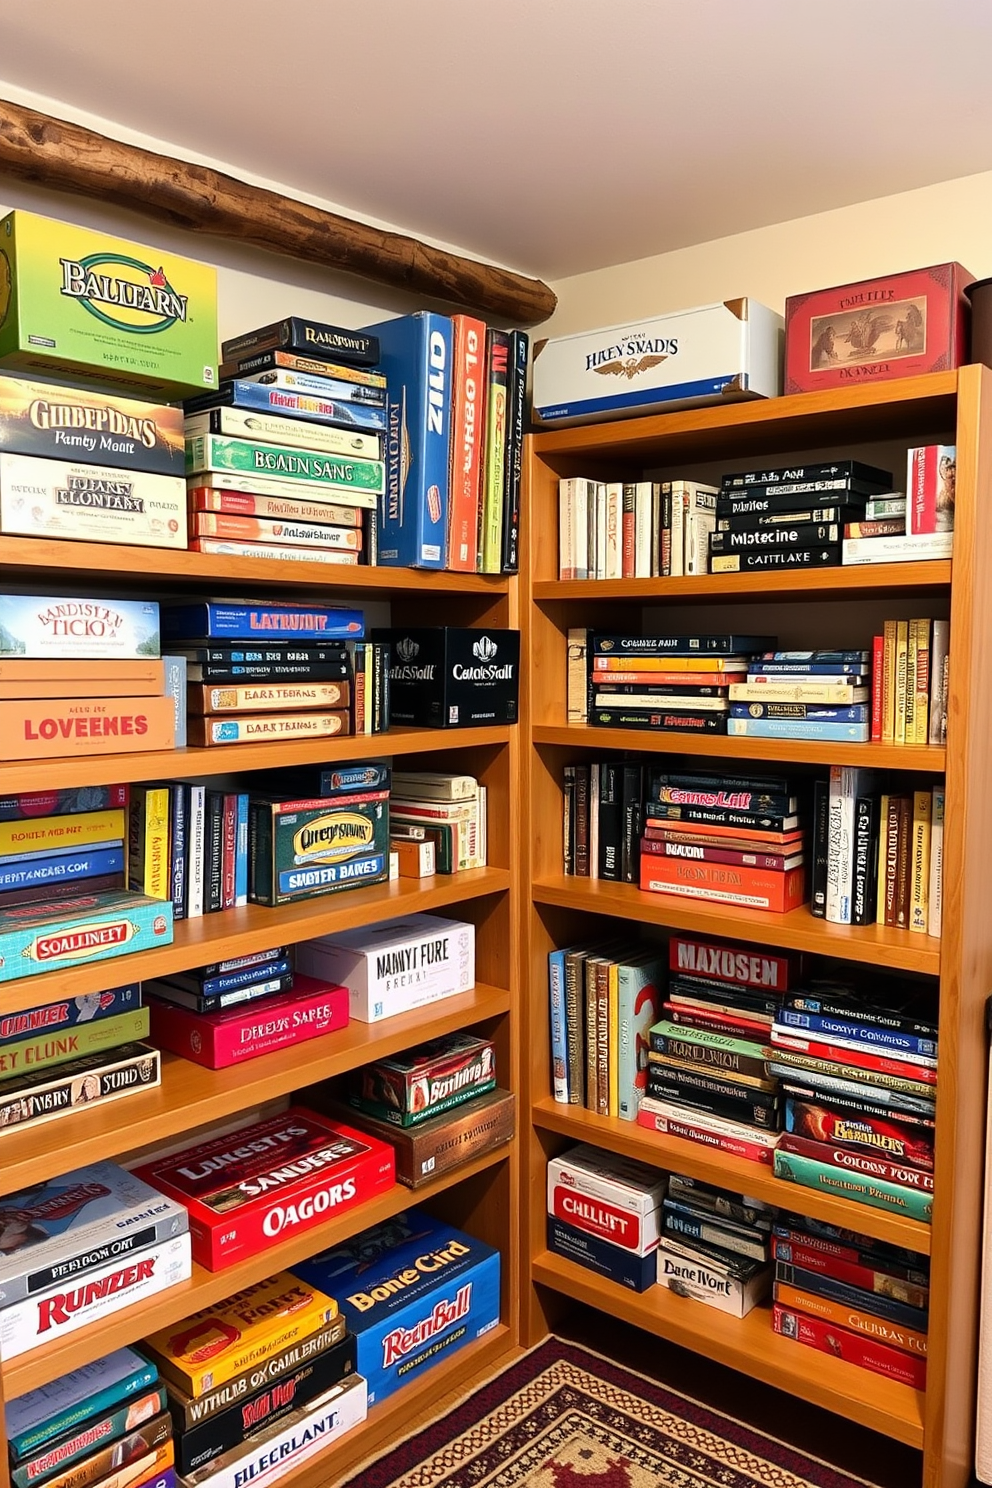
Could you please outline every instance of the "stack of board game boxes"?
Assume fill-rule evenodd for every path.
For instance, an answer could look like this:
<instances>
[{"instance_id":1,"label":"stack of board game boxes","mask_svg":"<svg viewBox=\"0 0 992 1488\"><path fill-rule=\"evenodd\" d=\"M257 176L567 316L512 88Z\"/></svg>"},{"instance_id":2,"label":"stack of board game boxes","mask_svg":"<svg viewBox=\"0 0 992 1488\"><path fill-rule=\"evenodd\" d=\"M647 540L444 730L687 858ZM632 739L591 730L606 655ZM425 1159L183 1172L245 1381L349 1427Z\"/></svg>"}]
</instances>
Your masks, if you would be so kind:
<instances>
[{"instance_id":1,"label":"stack of board game boxes","mask_svg":"<svg viewBox=\"0 0 992 1488\"><path fill-rule=\"evenodd\" d=\"M411 875L419 864L419 871L414 876L425 876L430 869L442 875L487 866L487 787L474 777L447 772L393 771L390 801L391 846L408 864Z\"/></svg>"},{"instance_id":2,"label":"stack of board game boxes","mask_svg":"<svg viewBox=\"0 0 992 1488\"><path fill-rule=\"evenodd\" d=\"M707 772L659 772L651 768L640 852L640 889L786 914L806 901L805 845L808 811L801 783L790 777L753 774L739 777Z\"/></svg>"},{"instance_id":3,"label":"stack of board game boxes","mask_svg":"<svg viewBox=\"0 0 992 1488\"><path fill-rule=\"evenodd\" d=\"M55 1342L72 1332L191 1277L191 1246L186 1208L112 1162L102 1162L37 1184L3 1199L3 1258L0 1264L0 1359L9 1360L42 1344Z\"/></svg>"},{"instance_id":4,"label":"stack of board game boxes","mask_svg":"<svg viewBox=\"0 0 992 1488\"><path fill-rule=\"evenodd\" d=\"M658 1255L657 1282L677 1295L701 1301L740 1319L767 1298L772 1286L771 1233L775 1210L759 1201L740 1194L729 1192L672 1172L663 1208L663 1230Z\"/></svg>"},{"instance_id":5,"label":"stack of board game boxes","mask_svg":"<svg viewBox=\"0 0 992 1488\"><path fill-rule=\"evenodd\" d=\"M938 1051L936 1010L932 994L904 978L896 979L875 975L871 990L849 979L811 980L801 989L786 994L771 1026L769 1071L782 1081L784 1132L775 1155L775 1174L794 1182L929 1223L932 1207Z\"/></svg>"},{"instance_id":6,"label":"stack of board game boxes","mask_svg":"<svg viewBox=\"0 0 992 1488\"><path fill-rule=\"evenodd\" d=\"M951 558L953 552L956 470L956 450L955 446L930 445L910 448L907 453L906 492L874 496L868 502L864 521L850 521L844 529L843 563L850 564Z\"/></svg>"},{"instance_id":7,"label":"stack of board game boxes","mask_svg":"<svg viewBox=\"0 0 992 1488\"><path fill-rule=\"evenodd\" d=\"M731 735L781 739L834 740L867 743L871 735L871 653L866 650L817 651L807 652L769 652L750 658L746 679L731 686L728 731Z\"/></svg>"},{"instance_id":8,"label":"stack of board game boxes","mask_svg":"<svg viewBox=\"0 0 992 1488\"><path fill-rule=\"evenodd\" d=\"M780 1335L922 1391L925 1387L928 1336L929 1264L927 1256L798 1215L779 1213L773 1228L772 1246L775 1263L773 1326Z\"/></svg>"},{"instance_id":9,"label":"stack of board game boxes","mask_svg":"<svg viewBox=\"0 0 992 1488\"><path fill-rule=\"evenodd\" d=\"M185 685L181 662L160 656L159 606L153 602L1 594L0 599L0 760L20 760L171 749L185 740L177 726L180 711L185 725L185 710L179 699Z\"/></svg>"},{"instance_id":10,"label":"stack of board game boxes","mask_svg":"<svg viewBox=\"0 0 992 1488\"><path fill-rule=\"evenodd\" d=\"M754 948L674 936L669 943L669 976L662 1018L650 1027L645 1092L638 1105L637 1120L642 1127L708 1146L741 1158L770 1166L780 1139L782 1116L779 1079L769 1066L771 1029L787 989L796 982L796 960Z\"/></svg>"},{"instance_id":11,"label":"stack of board game boxes","mask_svg":"<svg viewBox=\"0 0 992 1488\"><path fill-rule=\"evenodd\" d=\"M745 681L749 657L775 644L774 637L730 634L641 636L592 634L588 638L588 722L601 727L726 734L730 702L735 686Z\"/></svg>"}]
</instances>

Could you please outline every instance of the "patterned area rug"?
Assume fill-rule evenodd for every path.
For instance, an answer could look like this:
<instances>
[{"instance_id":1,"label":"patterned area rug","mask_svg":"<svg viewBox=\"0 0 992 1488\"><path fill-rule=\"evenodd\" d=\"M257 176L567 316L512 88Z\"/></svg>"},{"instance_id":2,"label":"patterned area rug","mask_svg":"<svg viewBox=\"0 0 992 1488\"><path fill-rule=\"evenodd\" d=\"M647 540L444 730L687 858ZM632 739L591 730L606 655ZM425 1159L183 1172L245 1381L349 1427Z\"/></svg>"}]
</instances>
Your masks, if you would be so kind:
<instances>
[{"instance_id":1,"label":"patterned area rug","mask_svg":"<svg viewBox=\"0 0 992 1488\"><path fill-rule=\"evenodd\" d=\"M865 1479L854 1478L673 1391L571 1344L550 1338L439 1419L353 1478L347 1488L864 1488Z\"/></svg>"}]
</instances>

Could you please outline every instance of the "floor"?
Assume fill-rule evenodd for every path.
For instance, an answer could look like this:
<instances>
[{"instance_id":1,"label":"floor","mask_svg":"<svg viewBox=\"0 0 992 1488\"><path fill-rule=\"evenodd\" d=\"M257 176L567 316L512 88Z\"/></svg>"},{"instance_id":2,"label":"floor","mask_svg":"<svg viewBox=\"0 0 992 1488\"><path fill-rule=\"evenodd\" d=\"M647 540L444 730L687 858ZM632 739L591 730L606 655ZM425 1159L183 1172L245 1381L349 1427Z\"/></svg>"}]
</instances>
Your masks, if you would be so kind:
<instances>
[{"instance_id":1,"label":"floor","mask_svg":"<svg viewBox=\"0 0 992 1488\"><path fill-rule=\"evenodd\" d=\"M805 1452L883 1488L920 1488L922 1456L914 1450L852 1423L840 1423L837 1416L611 1318L609 1333L609 1356L616 1361L776 1437ZM603 1315L578 1306L556 1333L603 1354Z\"/></svg>"}]
</instances>

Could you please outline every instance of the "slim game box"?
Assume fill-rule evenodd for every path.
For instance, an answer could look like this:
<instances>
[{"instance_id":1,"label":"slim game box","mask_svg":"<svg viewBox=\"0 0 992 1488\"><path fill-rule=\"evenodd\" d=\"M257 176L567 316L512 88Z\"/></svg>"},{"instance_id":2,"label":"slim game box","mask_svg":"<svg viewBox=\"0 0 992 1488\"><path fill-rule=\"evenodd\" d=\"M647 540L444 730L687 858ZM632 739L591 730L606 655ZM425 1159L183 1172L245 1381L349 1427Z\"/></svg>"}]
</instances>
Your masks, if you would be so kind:
<instances>
[{"instance_id":1,"label":"slim game box","mask_svg":"<svg viewBox=\"0 0 992 1488\"><path fill-rule=\"evenodd\" d=\"M52 375L70 372L74 380L147 388L174 398L217 385L217 312L216 271L213 267L103 233L18 210L0 220L0 366Z\"/></svg>"},{"instance_id":2,"label":"slim game box","mask_svg":"<svg viewBox=\"0 0 992 1488\"><path fill-rule=\"evenodd\" d=\"M337 1297L340 1309L357 1339L359 1374L368 1379L370 1404L385 1399L422 1370L498 1326L500 1311L500 1256L496 1250L417 1209L411 1209L296 1267L301 1278Z\"/></svg>"},{"instance_id":3,"label":"slim game box","mask_svg":"<svg viewBox=\"0 0 992 1488\"><path fill-rule=\"evenodd\" d=\"M5 1421L8 1450L12 1465L29 1460L52 1443L75 1431L79 1426L106 1411L144 1395L157 1382L156 1368L131 1348L122 1348L66 1374L34 1390L5 1402Z\"/></svg>"},{"instance_id":4,"label":"slim game box","mask_svg":"<svg viewBox=\"0 0 992 1488\"><path fill-rule=\"evenodd\" d=\"M184 476L184 421L182 406L141 401L118 394L110 394L9 376L0 376L0 450L17 454L77 461L165 475Z\"/></svg>"},{"instance_id":5,"label":"slim game box","mask_svg":"<svg viewBox=\"0 0 992 1488\"><path fill-rule=\"evenodd\" d=\"M27 660L51 659L66 664L97 660L125 661L155 659L160 656L160 613L157 601L121 600L5 594L0 594L0 657Z\"/></svg>"},{"instance_id":6,"label":"slim game box","mask_svg":"<svg viewBox=\"0 0 992 1488\"><path fill-rule=\"evenodd\" d=\"M227 1136L219 1137L139 1167L135 1174L188 1208L195 1259L209 1270L219 1270L265 1249L278 1239L300 1234L331 1217L351 1209L393 1186L394 1162L392 1147L301 1107L291 1107L285 1112Z\"/></svg>"},{"instance_id":7,"label":"slim game box","mask_svg":"<svg viewBox=\"0 0 992 1488\"><path fill-rule=\"evenodd\" d=\"M424 1044L400 1054L372 1062L353 1072L349 1093L350 1104L376 1119L401 1127L415 1126L495 1087L495 1046L492 1041L459 1032Z\"/></svg>"},{"instance_id":8,"label":"slim game box","mask_svg":"<svg viewBox=\"0 0 992 1488\"><path fill-rule=\"evenodd\" d=\"M161 619L163 637L181 650L183 644L252 642L257 645L278 642L308 645L361 639L364 634L364 617L361 611L346 608L296 605L270 602L200 601L184 604L171 604L163 608Z\"/></svg>"},{"instance_id":9,"label":"slim game box","mask_svg":"<svg viewBox=\"0 0 992 1488\"><path fill-rule=\"evenodd\" d=\"M180 549L187 548L186 485L181 477L83 463L78 456L73 460L39 458L0 450L0 529L7 534L128 545Z\"/></svg>"},{"instance_id":10,"label":"slim game box","mask_svg":"<svg viewBox=\"0 0 992 1488\"><path fill-rule=\"evenodd\" d=\"M0 911L0 983L171 943L173 938L172 903L121 890L81 896L61 902L57 907L25 905Z\"/></svg>"},{"instance_id":11,"label":"slim game box","mask_svg":"<svg viewBox=\"0 0 992 1488\"><path fill-rule=\"evenodd\" d=\"M161 1058L158 1050L143 1042L135 1042L112 1050L88 1054L51 1069L43 1069L18 1078L13 1078L0 1085L0 1132L67 1114L85 1105L89 1107L158 1086L161 1076Z\"/></svg>"},{"instance_id":12,"label":"slim game box","mask_svg":"<svg viewBox=\"0 0 992 1488\"><path fill-rule=\"evenodd\" d=\"M229 361L270 350L281 349L320 359L321 366L336 359L362 366L377 366L380 353L378 338L363 332L292 316L225 340L221 348L224 360Z\"/></svg>"},{"instance_id":13,"label":"slim game box","mask_svg":"<svg viewBox=\"0 0 992 1488\"><path fill-rule=\"evenodd\" d=\"M51 1488L88 1488L116 1470L126 1469L134 1472L133 1483L139 1483L148 1476L172 1465L174 1458L171 1418L163 1406L155 1415L138 1423L125 1434L105 1443L98 1443L95 1450L80 1460L60 1464L58 1470L44 1479ZM31 1464L18 1473L26 1488L31 1481ZM58 1456L57 1448L51 1448L49 1459ZM15 1484L19 1475L12 1475Z\"/></svg>"},{"instance_id":14,"label":"slim game box","mask_svg":"<svg viewBox=\"0 0 992 1488\"><path fill-rule=\"evenodd\" d=\"M341 983L348 988L350 1018L370 1023L470 990L475 984L475 924L428 915L417 915L303 942L297 948L297 968Z\"/></svg>"},{"instance_id":15,"label":"slim game box","mask_svg":"<svg viewBox=\"0 0 992 1488\"><path fill-rule=\"evenodd\" d=\"M666 1189L666 1175L642 1163L583 1144L549 1161L547 1173L547 1212L566 1224L638 1256L645 1256L656 1250L661 1234L661 1208Z\"/></svg>"},{"instance_id":16,"label":"slim game box","mask_svg":"<svg viewBox=\"0 0 992 1488\"><path fill-rule=\"evenodd\" d=\"M742 1318L769 1295L772 1283L772 1267L742 1258L725 1258L714 1248L697 1245L685 1245L665 1234L657 1250L657 1282L679 1296L704 1302L738 1318Z\"/></svg>"},{"instance_id":17,"label":"slim game box","mask_svg":"<svg viewBox=\"0 0 992 1488\"><path fill-rule=\"evenodd\" d=\"M567 1222L553 1213L547 1215L547 1239L548 1249L635 1292L645 1292L656 1283L657 1264L655 1251L642 1255L603 1239L589 1230Z\"/></svg>"},{"instance_id":18,"label":"slim game box","mask_svg":"<svg viewBox=\"0 0 992 1488\"><path fill-rule=\"evenodd\" d=\"M390 713L393 722L432 727L461 727L518 722L520 635L517 630L497 629L490 631L451 627L409 627L373 630L372 639L387 642L391 646L390 686L391 690Z\"/></svg>"},{"instance_id":19,"label":"slim game box","mask_svg":"<svg viewBox=\"0 0 992 1488\"><path fill-rule=\"evenodd\" d=\"M260 1056L317 1038L348 1026L348 995L346 989L305 976L297 976L290 991L264 997L260 1005L232 1006L219 1011L203 1013L154 997L150 999L152 1035L157 1045L207 1068L218 1069L239 1065Z\"/></svg>"},{"instance_id":20,"label":"slim game box","mask_svg":"<svg viewBox=\"0 0 992 1488\"><path fill-rule=\"evenodd\" d=\"M873 382L955 368L967 360L970 307L964 292L975 276L953 262L788 297L786 302L785 389L786 394L853 386L860 382Z\"/></svg>"},{"instance_id":21,"label":"slim game box","mask_svg":"<svg viewBox=\"0 0 992 1488\"><path fill-rule=\"evenodd\" d=\"M138 1393L126 1401L98 1411L75 1430L59 1437L41 1450L16 1466L11 1465L10 1476L13 1488L30 1488L34 1484L51 1480L55 1473L68 1467L81 1458L88 1458L96 1448L118 1442L121 1456L128 1452L128 1445L121 1441L144 1423L150 1423L166 1411L166 1394L164 1386L157 1383L143 1393ZM166 1414L162 1423L171 1435L171 1420Z\"/></svg>"},{"instance_id":22,"label":"slim game box","mask_svg":"<svg viewBox=\"0 0 992 1488\"><path fill-rule=\"evenodd\" d=\"M22 1010L0 1016L0 1049L7 1044L17 1042L41 1032L58 1033L131 1012L141 1006L141 983L132 983L126 986L95 993L80 994L74 998Z\"/></svg>"}]
</instances>

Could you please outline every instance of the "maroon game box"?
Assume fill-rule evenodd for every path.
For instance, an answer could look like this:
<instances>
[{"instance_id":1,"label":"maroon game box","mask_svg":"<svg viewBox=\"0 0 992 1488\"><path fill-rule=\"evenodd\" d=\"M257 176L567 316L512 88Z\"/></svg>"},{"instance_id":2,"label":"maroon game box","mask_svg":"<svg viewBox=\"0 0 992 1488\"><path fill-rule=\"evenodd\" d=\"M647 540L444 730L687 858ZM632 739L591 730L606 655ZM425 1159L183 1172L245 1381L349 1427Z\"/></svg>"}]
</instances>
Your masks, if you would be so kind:
<instances>
[{"instance_id":1,"label":"maroon game box","mask_svg":"<svg viewBox=\"0 0 992 1488\"><path fill-rule=\"evenodd\" d=\"M201 1014L148 995L151 1018L151 1037L155 1045L213 1070L235 1065L343 1028L349 1023L349 989L320 979L297 974L291 991L213 1013Z\"/></svg>"},{"instance_id":2,"label":"maroon game box","mask_svg":"<svg viewBox=\"0 0 992 1488\"><path fill-rule=\"evenodd\" d=\"M237 1131L143 1165L134 1172L153 1187L187 1207L194 1260L214 1272L265 1250L277 1241L301 1233L363 1203L395 1184L394 1148L370 1135L301 1107L291 1107L283 1113Z\"/></svg>"},{"instance_id":3,"label":"maroon game box","mask_svg":"<svg viewBox=\"0 0 992 1488\"><path fill-rule=\"evenodd\" d=\"M788 297L786 303L785 394L846 387L954 368L968 360L969 305L964 290L976 277L956 263L948 263Z\"/></svg>"}]
</instances>

